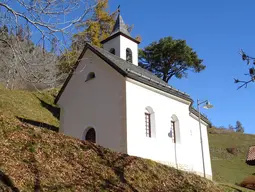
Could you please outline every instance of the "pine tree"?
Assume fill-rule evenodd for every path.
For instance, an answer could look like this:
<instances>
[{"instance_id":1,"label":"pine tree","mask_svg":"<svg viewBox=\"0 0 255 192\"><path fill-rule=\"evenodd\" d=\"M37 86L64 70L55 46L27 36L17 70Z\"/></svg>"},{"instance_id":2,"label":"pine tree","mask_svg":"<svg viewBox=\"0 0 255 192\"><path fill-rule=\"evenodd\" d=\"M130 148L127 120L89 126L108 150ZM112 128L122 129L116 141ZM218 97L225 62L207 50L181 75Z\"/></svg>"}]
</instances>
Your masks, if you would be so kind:
<instances>
[{"instance_id":1,"label":"pine tree","mask_svg":"<svg viewBox=\"0 0 255 192\"><path fill-rule=\"evenodd\" d=\"M238 122L237 120L236 124L236 128L235 126L236 132L238 132L244 133L244 128L239 120Z\"/></svg>"},{"instance_id":2,"label":"pine tree","mask_svg":"<svg viewBox=\"0 0 255 192\"><path fill-rule=\"evenodd\" d=\"M158 41L153 42L145 48L139 50L139 65L144 68L152 72L159 77L164 81L167 82L173 77L179 78L187 77L188 72L192 71L196 73L203 71L207 67L203 64L203 60L199 58L196 52L192 48L187 45L185 40L177 39L173 39L171 36L162 38Z\"/></svg>"}]
</instances>

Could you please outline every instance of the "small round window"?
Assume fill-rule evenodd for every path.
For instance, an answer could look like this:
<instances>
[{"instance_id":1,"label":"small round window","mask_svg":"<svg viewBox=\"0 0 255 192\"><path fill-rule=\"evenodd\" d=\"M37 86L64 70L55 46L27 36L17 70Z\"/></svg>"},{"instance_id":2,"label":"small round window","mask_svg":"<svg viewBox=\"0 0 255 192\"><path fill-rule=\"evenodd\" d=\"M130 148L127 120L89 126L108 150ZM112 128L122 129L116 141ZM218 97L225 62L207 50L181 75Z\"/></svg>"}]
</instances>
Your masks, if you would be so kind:
<instances>
[{"instance_id":1,"label":"small round window","mask_svg":"<svg viewBox=\"0 0 255 192\"><path fill-rule=\"evenodd\" d=\"M113 48L111 48L109 52L115 55L115 49Z\"/></svg>"}]
</instances>

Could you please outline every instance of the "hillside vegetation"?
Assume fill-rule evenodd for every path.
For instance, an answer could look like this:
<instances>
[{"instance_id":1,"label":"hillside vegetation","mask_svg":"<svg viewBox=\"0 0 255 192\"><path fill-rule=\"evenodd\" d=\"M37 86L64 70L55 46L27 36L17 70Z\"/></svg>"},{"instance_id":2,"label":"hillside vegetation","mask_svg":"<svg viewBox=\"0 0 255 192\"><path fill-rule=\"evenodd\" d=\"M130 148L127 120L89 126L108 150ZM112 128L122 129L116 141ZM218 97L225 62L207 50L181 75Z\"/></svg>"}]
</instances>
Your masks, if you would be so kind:
<instances>
[{"instance_id":1,"label":"hillside vegetation","mask_svg":"<svg viewBox=\"0 0 255 192\"><path fill-rule=\"evenodd\" d=\"M99 146L66 136L48 129L57 131L59 123L58 118L58 109L53 103L57 90L44 91L44 93L20 91L9 91L0 86L0 191L65 191L125 191L144 192L148 191L152 192L157 191L165 192L174 191L200 191L213 192L224 191L228 192L241 191L247 191L240 188L229 185L223 187L196 175L180 171L157 163L150 160L134 157L112 151Z\"/></svg>"},{"instance_id":2,"label":"hillside vegetation","mask_svg":"<svg viewBox=\"0 0 255 192\"><path fill-rule=\"evenodd\" d=\"M19 119L30 124L45 127L52 129L56 131L58 130L59 122L58 118L59 110L54 104L54 96L57 95L58 89L53 89L48 91L40 92L33 92L17 90L6 90L0 83L0 112L4 112L10 116L14 116Z\"/></svg>"},{"instance_id":3,"label":"hillside vegetation","mask_svg":"<svg viewBox=\"0 0 255 192\"><path fill-rule=\"evenodd\" d=\"M209 130L209 140L211 157L212 161L213 179L220 182L230 183L234 184L239 183L246 177L255 173L255 166L250 166L245 163L249 147L252 145L255 145L255 135L244 134L240 133L232 132L218 132L214 129ZM234 154L228 152L226 148L233 148Z\"/></svg>"}]
</instances>

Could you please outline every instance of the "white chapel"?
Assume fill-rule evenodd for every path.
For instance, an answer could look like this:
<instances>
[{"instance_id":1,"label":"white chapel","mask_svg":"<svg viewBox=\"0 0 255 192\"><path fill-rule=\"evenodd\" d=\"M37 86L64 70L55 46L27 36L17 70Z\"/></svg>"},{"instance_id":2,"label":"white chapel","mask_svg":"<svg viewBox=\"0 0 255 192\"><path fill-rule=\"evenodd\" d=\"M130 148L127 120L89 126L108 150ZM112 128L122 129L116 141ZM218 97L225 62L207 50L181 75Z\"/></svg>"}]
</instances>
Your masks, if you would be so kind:
<instances>
[{"instance_id":1,"label":"white chapel","mask_svg":"<svg viewBox=\"0 0 255 192\"><path fill-rule=\"evenodd\" d=\"M90 44L86 44L75 66L74 70L70 74L56 98L55 103L60 106L60 132L70 136L84 140L88 140L102 146L113 150L131 155L149 159L183 170L192 172L212 180L212 173L207 131L210 122L205 116L201 116L203 143L201 148L199 127L198 120L198 112L192 107L193 101L190 96L170 86L162 80L150 72L138 66L138 46L139 42L131 36L127 29L122 17L119 12L111 35L101 42L104 48L97 47Z\"/></svg>"}]
</instances>

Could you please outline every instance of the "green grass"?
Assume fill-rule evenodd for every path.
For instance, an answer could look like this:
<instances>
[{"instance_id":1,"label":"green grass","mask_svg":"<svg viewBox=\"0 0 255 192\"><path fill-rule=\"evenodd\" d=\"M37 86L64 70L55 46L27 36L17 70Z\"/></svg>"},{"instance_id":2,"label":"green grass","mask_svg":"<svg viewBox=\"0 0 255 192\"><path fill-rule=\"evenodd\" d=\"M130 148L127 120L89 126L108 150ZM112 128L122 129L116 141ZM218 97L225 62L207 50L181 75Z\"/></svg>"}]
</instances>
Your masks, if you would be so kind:
<instances>
[{"instance_id":1,"label":"green grass","mask_svg":"<svg viewBox=\"0 0 255 192\"><path fill-rule=\"evenodd\" d=\"M152 161L115 152L93 144L76 139L51 131L28 126L21 123L13 117L8 117L0 113L0 157L0 170L8 180L12 181L12 185L3 181L3 191L7 191L8 188L15 187L23 191L34 191L35 187L45 191L60 191L64 192L75 191L117 191L139 191L143 192L158 191L164 192L175 191L191 191L218 192L222 191L216 184L210 181L193 174L186 173L175 169Z\"/></svg>"},{"instance_id":2,"label":"green grass","mask_svg":"<svg viewBox=\"0 0 255 192\"><path fill-rule=\"evenodd\" d=\"M255 166L250 166L245 163L249 146L254 145L255 143L255 135L244 134L240 133L225 133L215 134L214 130L209 130L209 138L210 150L212 162L213 178L215 181L233 184L238 184L246 177L255 173ZM237 154L235 155L231 154L227 152L226 148L231 148L233 147L237 149Z\"/></svg>"},{"instance_id":3,"label":"green grass","mask_svg":"<svg viewBox=\"0 0 255 192\"><path fill-rule=\"evenodd\" d=\"M253 192L253 190L246 189L232 184L220 183L219 183L223 189L224 191L225 192Z\"/></svg>"},{"instance_id":4,"label":"green grass","mask_svg":"<svg viewBox=\"0 0 255 192\"><path fill-rule=\"evenodd\" d=\"M213 192L222 191L217 184L193 174L186 173L152 161L123 154L114 152L99 146L76 139L42 128L38 128L19 120L18 117L23 118L32 122L38 122L57 127L59 123L58 119L53 115L51 109L57 107L52 103L57 90L45 91L43 93L23 91L9 91L0 86L0 191L10 191L16 187L21 191L36 191L36 188L42 191L61 191L65 192L78 191L140 191L144 192L155 191L167 192L170 191L200 191Z\"/></svg>"},{"instance_id":5,"label":"green grass","mask_svg":"<svg viewBox=\"0 0 255 192\"><path fill-rule=\"evenodd\" d=\"M245 164L243 160L237 159L234 159L230 160L213 160L212 162L212 166L214 178L217 182L218 181L235 184L236 183L241 183L241 182L246 176L251 175L255 172L255 168L253 167L251 167Z\"/></svg>"},{"instance_id":6,"label":"green grass","mask_svg":"<svg viewBox=\"0 0 255 192\"><path fill-rule=\"evenodd\" d=\"M219 185L202 178L196 175L176 170L149 160L125 155L88 143L42 128L35 127L21 121L17 118L23 118L32 122L43 123L55 127L59 127L59 121L54 115L56 106L53 104L54 98L58 90L43 91L43 93L14 90L13 91L7 90L0 86L0 191L11 191L10 189L16 187L23 191L34 191L36 186L44 191L143 191L202 191L215 192L219 191L232 192L238 191L245 192L251 192L234 184L240 183L243 178L255 172L255 168L246 165L245 161L247 150L250 145L254 144L255 136L235 133L217 134L209 133L213 173L213 179L221 183ZM229 147L236 147L239 153L235 156L225 150ZM216 132L212 128L210 132Z\"/></svg>"},{"instance_id":7,"label":"green grass","mask_svg":"<svg viewBox=\"0 0 255 192\"><path fill-rule=\"evenodd\" d=\"M54 89L49 91L44 91L40 93L38 92L32 92L17 90L8 90L3 87L0 84L0 112L9 113L10 115L19 117L38 122L46 123L47 124L58 127L59 125L59 120L55 117L53 115L48 109L42 106L42 102L46 103L50 106L51 106L55 107L54 102L54 95L56 95L58 90Z\"/></svg>"}]
</instances>

